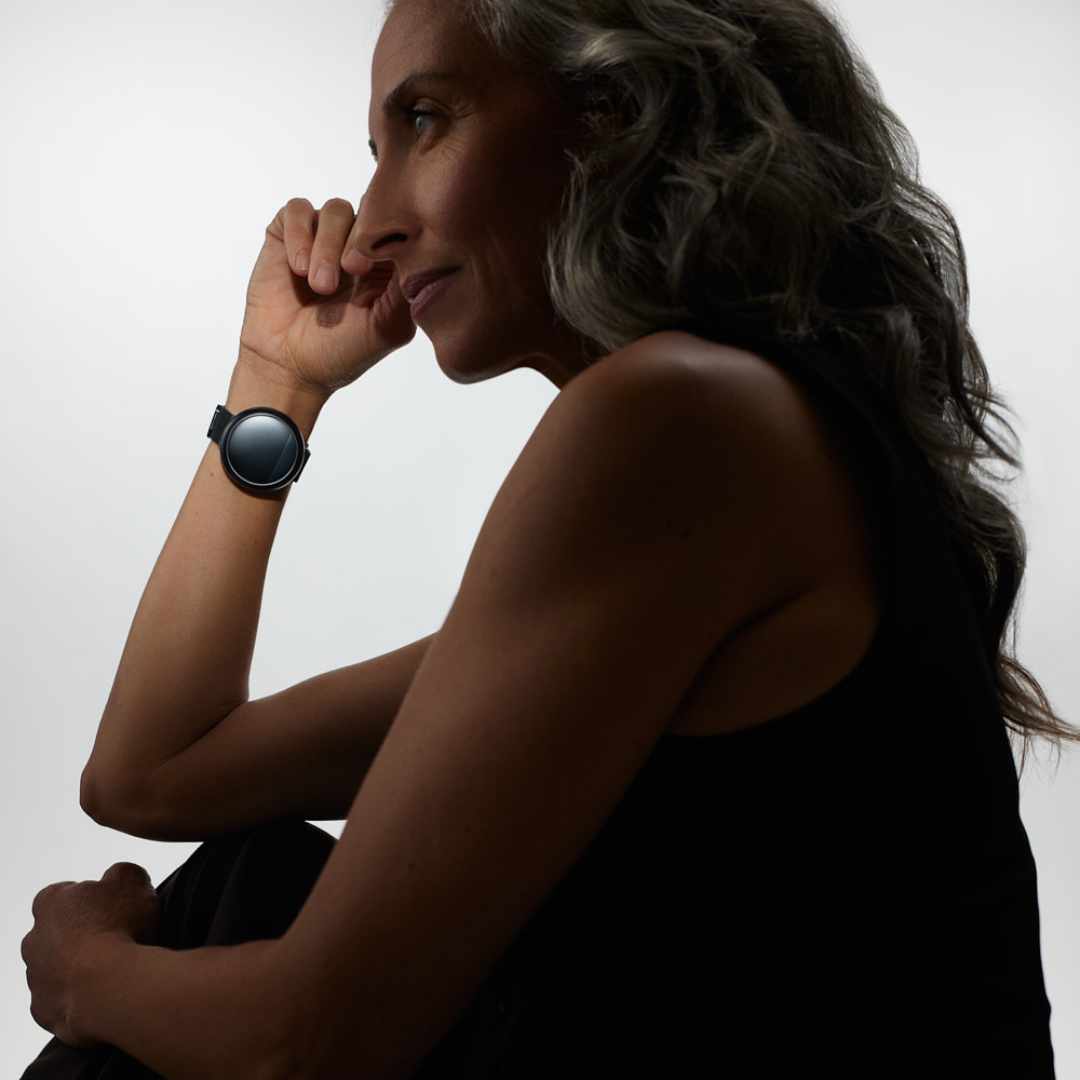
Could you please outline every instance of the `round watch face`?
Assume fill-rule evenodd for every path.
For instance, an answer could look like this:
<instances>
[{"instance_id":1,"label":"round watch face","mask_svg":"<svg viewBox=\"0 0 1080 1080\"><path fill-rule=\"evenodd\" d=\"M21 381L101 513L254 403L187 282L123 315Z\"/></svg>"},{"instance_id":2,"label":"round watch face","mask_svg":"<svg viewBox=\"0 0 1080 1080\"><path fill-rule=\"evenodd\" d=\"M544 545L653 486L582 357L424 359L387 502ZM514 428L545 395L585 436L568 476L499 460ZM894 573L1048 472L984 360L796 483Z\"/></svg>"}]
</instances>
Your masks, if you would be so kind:
<instances>
[{"instance_id":1,"label":"round watch face","mask_svg":"<svg viewBox=\"0 0 1080 1080\"><path fill-rule=\"evenodd\" d=\"M291 420L281 414L262 409L239 413L227 428L221 443L222 458L226 468L238 482L253 489L271 491L285 487L297 477L303 464L303 443L301 435Z\"/></svg>"}]
</instances>

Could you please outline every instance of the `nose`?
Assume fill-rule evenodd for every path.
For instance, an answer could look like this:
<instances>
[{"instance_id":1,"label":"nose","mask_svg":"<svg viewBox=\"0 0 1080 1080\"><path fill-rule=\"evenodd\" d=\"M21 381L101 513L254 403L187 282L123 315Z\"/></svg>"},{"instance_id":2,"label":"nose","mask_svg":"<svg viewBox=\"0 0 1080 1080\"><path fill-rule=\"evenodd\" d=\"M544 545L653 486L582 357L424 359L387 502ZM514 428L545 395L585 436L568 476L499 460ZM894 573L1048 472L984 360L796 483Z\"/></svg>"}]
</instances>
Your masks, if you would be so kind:
<instances>
[{"instance_id":1,"label":"nose","mask_svg":"<svg viewBox=\"0 0 1080 1080\"><path fill-rule=\"evenodd\" d=\"M391 261L403 245L418 233L418 225L414 215L408 213L401 185L395 185L387 175L377 168L375 174L360 201L353 239L354 246L367 258L376 261Z\"/></svg>"}]
</instances>

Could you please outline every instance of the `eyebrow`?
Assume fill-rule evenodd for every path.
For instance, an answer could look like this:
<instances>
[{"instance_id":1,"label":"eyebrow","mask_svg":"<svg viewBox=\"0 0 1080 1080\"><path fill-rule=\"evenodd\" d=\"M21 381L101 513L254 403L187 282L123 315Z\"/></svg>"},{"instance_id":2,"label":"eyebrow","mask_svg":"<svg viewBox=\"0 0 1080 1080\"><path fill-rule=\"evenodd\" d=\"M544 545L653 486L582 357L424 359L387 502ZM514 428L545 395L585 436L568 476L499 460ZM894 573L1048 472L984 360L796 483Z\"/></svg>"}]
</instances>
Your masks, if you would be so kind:
<instances>
[{"instance_id":1,"label":"eyebrow","mask_svg":"<svg viewBox=\"0 0 1080 1080\"><path fill-rule=\"evenodd\" d=\"M387 121L394 119L402 110L404 103L419 83L432 82L461 81L459 76L446 72L421 71L412 73L405 77L387 96L381 109ZM373 156L377 157L377 151L373 140L369 138L368 144Z\"/></svg>"}]
</instances>

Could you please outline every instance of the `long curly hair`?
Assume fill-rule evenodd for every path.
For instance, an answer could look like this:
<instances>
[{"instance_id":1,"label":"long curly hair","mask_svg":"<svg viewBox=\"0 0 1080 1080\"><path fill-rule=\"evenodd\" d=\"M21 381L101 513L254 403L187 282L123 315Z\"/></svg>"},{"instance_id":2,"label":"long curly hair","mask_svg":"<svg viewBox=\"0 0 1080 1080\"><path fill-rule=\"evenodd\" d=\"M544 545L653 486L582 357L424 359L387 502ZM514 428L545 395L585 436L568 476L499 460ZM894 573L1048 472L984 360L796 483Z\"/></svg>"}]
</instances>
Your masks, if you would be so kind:
<instances>
[{"instance_id":1,"label":"long curly hair","mask_svg":"<svg viewBox=\"0 0 1080 1080\"><path fill-rule=\"evenodd\" d=\"M1015 657L1015 610L1026 561L1023 527L997 489L1003 474L1019 469L1017 440L970 329L965 255L957 225L948 208L920 182L916 150L908 132L883 101L875 79L834 19L814 0L462 0L464 10L498 54L538 74L585 123L586 138L571 150L571 175L565 202L548 244L547 268L556 314L586 339L611 352L661 327L701 327L748 321L795 341L812 341L851 356L891 395L908 431L933 470L978 617L1005 721L1026 752L1033 736L1080 741L1080 732L1056 716L1041 686Z\"/></svg>"}]
</instances>

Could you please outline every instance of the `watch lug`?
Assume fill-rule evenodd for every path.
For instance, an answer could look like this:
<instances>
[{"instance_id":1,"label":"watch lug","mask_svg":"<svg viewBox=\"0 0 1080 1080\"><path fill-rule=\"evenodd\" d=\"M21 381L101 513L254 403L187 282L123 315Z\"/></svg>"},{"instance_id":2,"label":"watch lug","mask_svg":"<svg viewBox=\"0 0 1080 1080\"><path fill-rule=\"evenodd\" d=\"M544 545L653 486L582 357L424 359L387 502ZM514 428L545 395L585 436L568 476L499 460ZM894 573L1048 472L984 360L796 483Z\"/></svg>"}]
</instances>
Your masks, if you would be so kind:
<instances>
[{"instance_id":1,"label":"watch lug","mask_svg":"<svg viewBox=\"0 0 1080 1080\"><path fill-rule=\"evenodd\" d=\"M224 406L219 404L216 408L207 433L207 437L213 441L219 444L222 435L229 422L233 417Z\"/></svg>"},{"instance_id":2,"label":"watch lug","mask_svg":"<svg viewBox=\"0 0 1080 1080\"><path fill-rule=\"evenodd\" d=\"M303 460L293 480L293 483L298 482L311 455L310 448L309 450L305 444L304 451Z\"/></svg>"}]
</instances>

